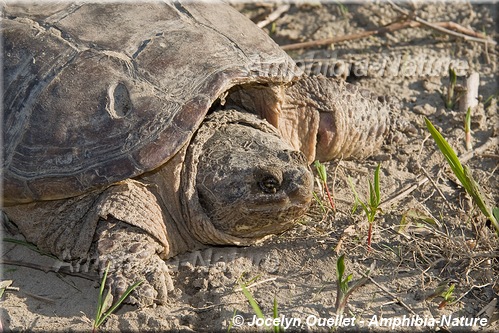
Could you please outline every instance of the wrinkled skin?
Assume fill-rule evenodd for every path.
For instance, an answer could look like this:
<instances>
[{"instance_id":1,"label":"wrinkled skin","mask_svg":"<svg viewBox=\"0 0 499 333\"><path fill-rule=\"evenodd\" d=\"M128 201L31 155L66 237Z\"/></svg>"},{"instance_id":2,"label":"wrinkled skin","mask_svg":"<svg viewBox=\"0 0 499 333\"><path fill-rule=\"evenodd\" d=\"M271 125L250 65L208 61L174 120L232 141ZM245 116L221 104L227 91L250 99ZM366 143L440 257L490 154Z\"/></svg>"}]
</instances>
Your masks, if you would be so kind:
<instances>
[{"instance_id":1,"label":"wrinkled skin","mask_svg":"<svg viewBox=\"0 0 499 333\"><path fill-rule=\"evenodd\" d=\"M303 154L282 140L275 129L265 121L252 114L231 110L216 112L202 125L193 141L171 161L151 174L118 184L106 190L93 193L74 200L70 206L67 200L59 200L6 207L5 211L13 221L32 221L37 225L36 229L30 228L33 224L18 223L19 227L28 240L66 260L91 259L96 261L101 273L111 261L108 282L115 296L119 296L135 281L144 281L128 301L142 306L165 302L172 285L167 268L163 260L184 251L203 247L207 244L225 244L246 245L253 244L271 234L280 233L292 227L294 223L308 208L312 198L313 176ZM69 242L62 246L57 237L53 238L38 232L57 225L72 226L65 237ZM182 207L190 217L170 208L180 193L186 193ZM184 169L180 174L178 190L173 191L169 173L173 169ZM81 238L82 234L93 235L90 248L82 249L74 239ZM71 217L71 213L77 211L86 212L84 216ZM90 221L86 225L78 222L83 219ZM185 163L185 154L192 158ZM59 210L60 214L47 214ZM65 228L59 228L59 232L64 232ZM81 258L80 253L87 255Z\"/></svg>"},{"instance_id":2,"label":"wrinkled skin","mask_svg":"<svg viewBox=\"0 0 499 333\"><path fill-rule=\"evenodd\" d=\"M263 133L253 128L238 124L231 124L215 132L213 136L206 141L203 148L204 152L200 159L196 181L201 204L217 229L237 237L260 237L273 233L279 233L289 228L297 216L301 216L308 207L313 187L312 176L302 153L295 151L278 137Z\"/></svg>"}]
</instances>

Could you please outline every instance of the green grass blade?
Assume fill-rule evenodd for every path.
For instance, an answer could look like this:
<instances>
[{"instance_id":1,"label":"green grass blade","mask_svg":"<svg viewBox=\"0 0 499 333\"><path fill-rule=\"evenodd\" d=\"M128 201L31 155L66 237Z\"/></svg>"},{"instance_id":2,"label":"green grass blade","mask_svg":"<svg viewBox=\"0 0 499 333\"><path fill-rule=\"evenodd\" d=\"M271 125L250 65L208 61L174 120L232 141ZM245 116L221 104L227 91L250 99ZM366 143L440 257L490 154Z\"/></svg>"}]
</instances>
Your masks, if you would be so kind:
<instances>
[{"instance_id":1,"label":"green grass blade","mask_svg":"<svg viewBox=\"0 0 499 333\"><path fill-rule=\"evenodd\" d=\"M337 266L336 275L338 283L341 283L342 279L345 269L344 258L344 254L342 254L337 260Z\"/></svg>"},{"instance_id":2,"label":"green grass blade","mask_svg":"<svg viewBox=\"0 0 499 333\"><path fill-rule=\"evenodd\" d=\"M241 288L243 293L247 299L254 311L258 318L265 319L265 318L258 304L251 294L247 289L245 284L241 283L240 282L240 286Z\"/></svg>"},{"instance_id":3,"label":"green grass blade","mask_svg":"<svg viewBox=\"0 0 499 333\"><path fill-rule=\"evenodd\" d=\"M456 154L452 148L439 132L433 125L428 118L424 117L425 122L427 127L436 143L439 149L442 153L446 159L453 172L456 176L462 185L467 191L468 193L472 192L470 186L466 180L463 167L458 158Z\"/></svg>"},{"instance_id":4,"label":"green grass blade","mask_svg":"<svg viewBox=\"0 0 499 333\"><path fill-rule=\"evenodd\" d=\"M375 207L377 208L378 207L381 200L380 187L379 176L381 164L378 164L378 165L375 171L374 178L374 186L376 198Z\"/></svg>"},{"instance_id":5,"label":"green grass blade","mask_svg":"<svg viewBox=\"0 0 499 333\"><path fill-rule=\"evenodd\" d=\"M97 326L101 324L106 320L108 316L115 312L116 310L123 302L129 295L132 291L136 289L139 285L143 283L143 281L138 281L133 284L127 288L127 289L115 304L106 311L100 320L100 321Z\"/></svg>"},{"instance_id":6,"label":"green grass blade","mask_svg":"<svg viewBox=\"0 0 499 333\"><path fill-rule=\"evenodd\" d=\"M471 130L471 107L468 107L467 112L465 116L465 122L464 126L465 128L465 132L470 132Z\"/></svg>"},{"instance_id":7,"label":"green grass blade","mask_svg":"<svg viewBox=\"0 0 499 333\"><path fill-rule=\"evenodd\" d=\"M326 168L324 164L320 163L321 162L317 160L314 162L314 166L315 166L318 173L319 177L323 183L327 181L327 175Z\"/></svg>"},{"instance_id":8,"label":"green grass blade","mask_svg":"<svg viewBox=\"0 0 499 333\"><path fill-rule=\"evenodd\" d=\"M486 204L478 184L473 179L470 171L467 167L463 167L453 149L429 120L425 117L424 119L427 127L440 150L446 159L453 172L467 192L469 194L485 216L490 220L496 230L497 235L499 236L499 223L491 211Z\"/></svg>"},{"instance_id":9,"label":"green grass blade","mask_svg":"<svg viewBox=\"0 0 499 333\"><path fill-rule=\"evenodd\" d=\"M457 76L456 71L452 68L450 66L448 70L450 79L450 84L453 86L455 86L457 82Z\"/></svg>"},{"instance_id":10,"label":"green grass blade","mask_svg":"<svg viewBox=\"0 0 499 333\"><path fill-rule=\"evenodd\" d=\"M452 283L447 290L446 290L440 295L446 300L451 300L453 296L452 295L455 288L455 284L453 283Z\"/></svg>"},{"instance_id":11,"label":"green grass blade","mask_svg":"<svg viewBox=\"0 0 499 333\"><path fill-rule=\"evenodd\" d=\"M353 184L353 182L350 176L347 179L350 187L354 195L354 204L352 208L352 213L353 215L356 211L360 200Z\"/></svg>"},{"instance_id":12,"label":"green grass blade","mask_svg":"<svg viewBox=\"0 0 499 333\"><path fill-rule=\"evenodd\" d=\"M478 183L472 178L471 172L466 165L464 168L464 174L467 181L469 182L471 190L469 194L482 212L490 221L493 225L496 230L497 235L499 236L499 224L496 217L494 215L493 210L490 209L485 200L483 196Z\"/></svg>"},{"instance_id":13,"label":"green grass blade","mask_svg":"<svg viewBox=\"0 0 499 333\"><path fill-rule=\"evenodd\" d=\"M105 288L107 277L111 262L108 261L101 283L99 291L98 299L98 303L95 320L94 321L94 330L102 324L110 314L111 314L117 309L133 290L134 290L144 281L139 281L135 283L129 287L127 289L117 302L108 309L104 308L111 303L112 297L110 289L107 293L105 297L103 296Z\"/></svg>"},{"instance_id":14,"label":"green grass blade","mask_svg":"<svg viewBox=\"0 0 499 333\"><path fill-rule=\"evenodd\" d=\"M273 318L275 319L279 317L278 312L278 306L277 299L278 298L274 297L273 304ZM273 327L274 333L278 333L282 330L281 329L280 325L276 325Z\"/></svg>"},{"instance_id":15,"label":"green grass blade","mask_svg":"<svg viewBox=\"0 0 499 333\"><path fill-rule=\"evenodd\" d=\"M483 103L484 107L488 106L488 104L490 104L493 99L499 96L499 91L489 96Z\"/></svg>"},{"instance_id":16,"label":"green grass blade","mask_svg":"<svg viewBox=\"0 0 499 333\"><path fill-rule=\"evenodd\" d=\"M472 145L471 126L471 107L468 107L467 112L465 118L464 128L465 130L465 143L467 151L472 149Z\"/></svg>"},{"instance_id":17,"label":"green grass blade","mask_svg":"<svg viewBox=\"0 0 499 333\"><path fill-rule=\"evenodd\" d=\"M110 265L110 261L108 261L101 283L98 296L98 303L95 320L94 321L94 327L97 327L101 324L97 324L100 322L102 314L104 303L104 296L103 298L105 286Z\"/></svg>"},{"instance_id":18,"label":"green grass blade","mask_svg":"<svg viewBox=\"0 0 499 333\"><path fill-rule=\"evenodd\" d=\"M344 254L337 259L337 280L338 288L341 290L342 294L346 294L348 290L348 283L352 280L353 276L353 274L348 275L344 280L343 277L345 271Z\"/></svg>"},{"instance_id":19,"label":"green grass blade","mask_svg":"<svg viewBox=\"0 0 499 333\"><path fill-rule=\"evenodd\" d=\"M352 213L356 213L355 212L359 204L361 205L364 211L367 215L369 214L369 210L367 206L360 198L358 194L355 189L355 187L352 181L351 177L348 177L348 181L351 189L354 195L354 206L352 210Z\"/></svg>"},{"instance_id":20,"label":"green grass blade","mask_svg":"<svg viewBox=\"0 0 499 333\"><path fill-rule=\"evenodd\" d=\"M234 322L233 322L235 315L236 317L237 309L235 309L233 313L233 315L231 321L229 323L227 330L227 332L230 332L234 325Z\"/></svg>"},{"instance_id":21,"label":"green grass blade","mask_svg":"<svg viewBox=\"0 0 499 333\"><path fill-rule=\"evenodd\" d=\"M470 184L471 192L472 193L469 193L473 198L475 202L482 212L488 217L491 215L491 211L488 208L484 198L483 197L479 186L473 178L471 172L471 170L466 166L464 166L463 171L464 169L464 174L466 181Z\"/></svg>"},{"instance_id":22,"label":"green grass blade","mask_svg":"<svg viewBox=\"0 0 499 333\"><path fill-rule=\"evenodd\" d=\"M105 315L106 311L112 306L113 297L111 291L112 290L108 290L105 297L103 299L101 303L101 307L99 316L98 320L95 321L94 327L99 327L104 321L106 316Z\"/></svg>"},{"instance_id":23,"label":"green grass blade","mask_svg":"<svg viewBox=\"0 0 499 333\"><path fill-rule=\"evenodd\" d=\"M453 68L449 67L448 71L449 75L449 84L447 88L447 95L445 101L445 105L447 109L451 109L454 107L456 100L455 93L455 89L457 81L457 76L455 71Z\"/></svg>"},{"instance_id":24,"label":"green grass blade","mask_svg":"<svg viewBox=\"0 0 499 333\"><path fill-rule=\"evenodd\" d=\"M371 181L372 180L368 180L369 186L369 204L371 208L371 209L376 206L376 198L375 187Z\"/></svg>"},{"instance_id":25,"label":"green grass blade","mask_svg":"<svg viewBox=\"0 0 499 333\"><path fill-rule=\"evenodd\" d=\"M316 192L314 190L313 194L314 198L321 208L322 212L325 214L327 213L327 209L326 208L322 202L322 201L318 196Z\"/></svg>"}]
</instances>

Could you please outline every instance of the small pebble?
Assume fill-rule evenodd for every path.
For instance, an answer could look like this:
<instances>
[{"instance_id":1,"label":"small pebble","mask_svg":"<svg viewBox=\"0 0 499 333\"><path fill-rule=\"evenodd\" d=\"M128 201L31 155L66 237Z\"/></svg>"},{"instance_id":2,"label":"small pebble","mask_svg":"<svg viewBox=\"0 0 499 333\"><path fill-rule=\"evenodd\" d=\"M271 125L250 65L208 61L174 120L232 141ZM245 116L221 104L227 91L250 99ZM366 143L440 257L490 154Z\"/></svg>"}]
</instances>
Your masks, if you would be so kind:
<instances>
[{"instance_id":1,"label":"small pebble","mask_svg":"<svg viewBox=\"0 0 499 333\"><path fill-rule=\"evenodd\" d=\"M419 114L427 116L434 114L436 111L436 107L435 107L427 103L422 106L420 105L415 106L413 109L417 114Z\"/></svg>"}]
</instances>

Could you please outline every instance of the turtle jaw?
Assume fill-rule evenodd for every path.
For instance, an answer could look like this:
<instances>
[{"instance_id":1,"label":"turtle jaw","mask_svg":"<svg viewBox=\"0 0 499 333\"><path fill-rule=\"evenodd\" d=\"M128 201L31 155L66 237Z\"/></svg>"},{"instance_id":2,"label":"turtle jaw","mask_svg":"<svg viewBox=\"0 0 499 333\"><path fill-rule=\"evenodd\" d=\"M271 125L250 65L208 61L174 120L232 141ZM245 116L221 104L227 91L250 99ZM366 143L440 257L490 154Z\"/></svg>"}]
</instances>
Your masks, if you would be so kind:
<instances>
[{"instance_id":1,"label":"turtle jaw","mask_svg":"<svg viewBox=\"0 0 499 333\"><path fill-rule=\"evenodd\" d=\"M278 234L286 231L294 227L298 218L302 216L308 209L310 205L310 201L300 204L299 203L293 204L287 200L280 205L276 203L254 208L255 209L247 208L244 217L251 216L252 220L258 223L250 224L247 223L248 219L242 218L239 222L235 224L233 230L228 231L226 232L234 236L252 239L259 239L272 234ZM281 212L276 215L276 210L278 210L281 206Z\"/></svg>"}]
</instances>

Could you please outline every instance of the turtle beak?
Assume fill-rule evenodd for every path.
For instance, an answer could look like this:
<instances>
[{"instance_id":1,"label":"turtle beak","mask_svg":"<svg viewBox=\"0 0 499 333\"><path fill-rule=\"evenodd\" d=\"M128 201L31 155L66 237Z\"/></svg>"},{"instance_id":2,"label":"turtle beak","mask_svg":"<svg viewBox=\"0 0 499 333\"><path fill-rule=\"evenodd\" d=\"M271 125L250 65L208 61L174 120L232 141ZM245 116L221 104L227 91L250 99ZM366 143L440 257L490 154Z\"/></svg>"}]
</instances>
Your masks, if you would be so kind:
<instances>
[{"instance_id":1,"label":"turtle beak","mask_svg":"<svg viewBox=\"0 0 499 333\"><path fill-rule=\"evenodd\" d=\"M285 180L287 180L286 189L291 202L301 203L307 206L309 206L313 196L313 177L312 173L309 168L304 166L301 166L285 172Z\"/></svg>"}]
</instances>

